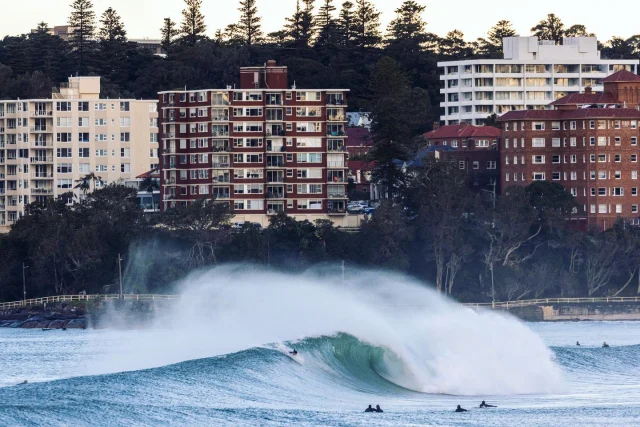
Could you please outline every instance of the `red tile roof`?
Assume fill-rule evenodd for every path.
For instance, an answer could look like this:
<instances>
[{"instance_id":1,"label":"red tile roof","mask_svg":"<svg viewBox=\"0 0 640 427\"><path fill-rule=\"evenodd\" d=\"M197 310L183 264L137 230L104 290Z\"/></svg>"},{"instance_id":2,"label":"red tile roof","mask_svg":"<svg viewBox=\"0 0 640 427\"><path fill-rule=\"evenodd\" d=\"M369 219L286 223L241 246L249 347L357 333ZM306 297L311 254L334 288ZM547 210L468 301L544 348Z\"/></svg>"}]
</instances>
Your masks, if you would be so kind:
<instances>
[{"instance_id":1,"label":"red tile roof","mask_svg":"<svg viewBox=\"0 0 640 427\"><path fill-rule=\"evenodd\" d=\"M371 134L368 129L360 127L353 127L351 128L347 128L346 135L347 133L346 147L364 146L370 146L373 144L373 140Z\"/></svg>"},{"instance_id":2,"label":"red tile roof","mask_svg":"<svg viewBox=\"0 0 640 427\"><path fill-rule=\"evenodd\" d=\"M604 93L601 92L597 93L576 93L570 94L555 101L550 104L554 106L559 105L576 105L599 104L620 104L617 98L612 94L608 92Z\"/></svg>"},{"instance_id":3,"label":"red tile roof","mask_svg":"<svg viewBox=\"0 0 640 427\"><path fill-rule=\"evenodd\" d=\"M442 126L437 129L424 134L425 139L463 138L484 137L496 138L500 136L501 132L498 128L491 126L475 126L468 124L462 124L460 125L450 125Z\"/></svg>"},{"instance_id":4,"label":"red tile roof","mask_svg":"<svg viewBox=\"0 0 640 427\"><path fill-rule=\"evenodd\" d=\"M510 111L499 117L499 122L523 120L565 120L578 119L619 118L640 119L640 111L628 108L584 108L572 110L530 110Z\"/></svg>"},{"instance_id":5,"label":"red tile roof","mask_svg":"<svg viewBox=\"0 0 640 427\"><path fill-rule=\"evenodd\" d=\"M617 82L640 82L640 76L637 75L629 71L625 70L621 70L607 77L603 81L604 83Z\"/></svg>"}]
</instances>

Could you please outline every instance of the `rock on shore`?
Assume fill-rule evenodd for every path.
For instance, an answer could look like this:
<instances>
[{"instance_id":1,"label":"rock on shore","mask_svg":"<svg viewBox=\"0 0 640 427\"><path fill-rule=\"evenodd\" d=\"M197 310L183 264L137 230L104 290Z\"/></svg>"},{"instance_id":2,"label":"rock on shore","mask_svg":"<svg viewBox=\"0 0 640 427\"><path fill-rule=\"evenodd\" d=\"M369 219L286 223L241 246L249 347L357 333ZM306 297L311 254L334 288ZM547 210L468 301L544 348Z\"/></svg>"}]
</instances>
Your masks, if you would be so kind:
<instances>
[{"instance_id":1,"label":"rock on shore","mask_svg":"<svg viewBox=\"0 0 640 427\"><path fill-rule=\"evenodd\" d=\"M41 306L36 306L0 311L0 327L35 329L39 328L52 329L87 329L87 315L84 309L64 303L59 304L51 304L47 307Z\"/></svg>"}]
</instances>

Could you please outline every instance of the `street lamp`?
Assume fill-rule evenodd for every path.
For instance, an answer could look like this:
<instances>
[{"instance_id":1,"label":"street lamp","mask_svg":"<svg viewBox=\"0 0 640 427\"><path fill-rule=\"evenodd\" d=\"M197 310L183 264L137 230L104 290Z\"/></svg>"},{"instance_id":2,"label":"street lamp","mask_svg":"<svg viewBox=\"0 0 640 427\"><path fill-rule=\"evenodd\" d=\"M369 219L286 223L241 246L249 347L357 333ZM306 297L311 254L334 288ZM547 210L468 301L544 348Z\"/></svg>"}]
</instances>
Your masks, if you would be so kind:
<instances>
[{"instance_id":1,"label":"street lamp","mask_svg":"<svg viewBox=\"0 0 640 427\"><path fill-rule=\"evenodd\" d=\"M23 306L27 307L26 306L26 277L25 272L29 267L28 265L27 267L23 261L22 267L23 283Z\"/></svg>"},{"instance_id":2,"label":"street lamp","mask_svg":"<svg viewBox=\"0 0 640 427\"><path fill-rule=\"evenodd\" d=\"M119 276L120 294L120 298L122 301L123 297L123 292L122 279L122 275L121 262L123 259L119 252L117 259L119 270Z\"/></svg>"}]
</instances>

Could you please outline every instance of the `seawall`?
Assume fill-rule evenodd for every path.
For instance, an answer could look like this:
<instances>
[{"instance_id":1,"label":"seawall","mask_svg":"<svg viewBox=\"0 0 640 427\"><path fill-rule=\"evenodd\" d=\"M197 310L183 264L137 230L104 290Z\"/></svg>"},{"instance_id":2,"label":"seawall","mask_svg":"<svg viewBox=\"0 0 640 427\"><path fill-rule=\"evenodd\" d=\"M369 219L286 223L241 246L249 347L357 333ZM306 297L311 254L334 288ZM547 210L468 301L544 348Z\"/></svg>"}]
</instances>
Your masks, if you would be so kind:
<instances>
[{"instance_id":1,"label":"seawall","mask_svg":"<svg viewBox=\"0 0 640 427\"><path fill-rule=\"evenodd\" d=\"M586 302L582 303L555 303L531 305L522 307L504 308L496 309L507 312L523 320L528 321L540 322L547 321L627 321L640 320L640 302Z\"/></svg>"}]
</instances>

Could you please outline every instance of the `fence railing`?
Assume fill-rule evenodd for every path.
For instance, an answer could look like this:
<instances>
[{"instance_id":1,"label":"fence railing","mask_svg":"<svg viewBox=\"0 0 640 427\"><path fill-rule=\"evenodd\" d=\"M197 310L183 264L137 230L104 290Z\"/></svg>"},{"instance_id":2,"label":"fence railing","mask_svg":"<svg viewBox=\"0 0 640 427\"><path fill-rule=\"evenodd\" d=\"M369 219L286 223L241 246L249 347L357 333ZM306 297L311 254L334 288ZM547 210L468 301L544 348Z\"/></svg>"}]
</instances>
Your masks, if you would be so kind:
<instances>
[{"instance_id":1,"label":"fence railing","mask_svg":"<svg viewBox=\"0 0 640 427\"><path fill-rule=\"evenodd\" d=\"M167 300L177 300L182 297L178 295L143 294L93 294L89 295L63 295L38 298L9 302L0 303L0 310L17 308L48 303L98 300L116 300L121 298L125 300L132 301ZM640 303L640 297L595 297L593 298L551 298L482 303L465 303L464 306L482 308L509 308L540 305L566 303L570 304L589 303Z\"/></svg>"},{"instance_id":2,"label":"fence railing","mask_svg":"<svg viewBox=\"0 0 640 427\"><path fill-rule=\"evenodd\" d=\"M100 300L117 300L121 298L128 301L161 300L177 300L181 296L177 295L139 294L123 294L122 296L119 294L93 294L91 295L63 295L38 298L9 302L0 303L0 310L24 307L27 306L39 305L49 303L83 301Z\"/></svg>"},{"instance_id":3,"label":"fence railing","mask_svg":"<svg viewBox=\"0 0 640 427\"><path fill-rule=\"evenodd\" d=\"M627 302L636 303L640 303L640 297L595 297L591 298L549 298L525 300L520 300L501 302L477 303L468 303L463 305L470 307L489 308L507 308L540 305L566 303L570 304L589 303L623 303Z\"/></svg>"}]
</instances>

